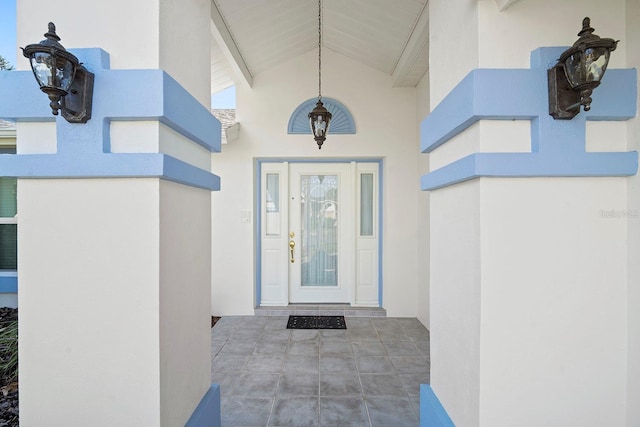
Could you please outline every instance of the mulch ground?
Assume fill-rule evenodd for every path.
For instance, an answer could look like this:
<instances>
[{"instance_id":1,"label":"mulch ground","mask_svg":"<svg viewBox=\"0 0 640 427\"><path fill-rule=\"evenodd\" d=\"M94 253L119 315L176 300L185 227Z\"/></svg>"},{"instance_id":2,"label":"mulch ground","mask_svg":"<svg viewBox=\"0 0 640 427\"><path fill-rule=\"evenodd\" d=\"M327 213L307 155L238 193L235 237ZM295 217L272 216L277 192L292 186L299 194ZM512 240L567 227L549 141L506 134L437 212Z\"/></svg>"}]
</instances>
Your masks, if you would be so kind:
<instances>
[{"instance_id":1,"label":"mulch ground","mask_svg":"<svg viewBox=\"0 0 640 427\"><path fill-rule=\"evenodd\" d=\"M0 427L19 427L19 410L18 383L13 379L5 377L0 377ZM0 308L0 328L10 322L18 319L18 313L17 309L4 308ZM211 316L211 327L213 328L220 318L217 316ZM0 350L0 360L5 360L7 356Z\"/></svg>"},{"instance_id":2,"label":"mulch ground","mask_svg":"<svg viewBox=\"0 0 640 427\"><path fill-rule=\"evenodd\" d=\"M18 387L17 378L0 377L0 427L15 427L19 426ZM0 328L1 328L13 321L18 320L18 313L17 309L4 308L0 308ZM0 348L0 361L4 361L8 359L8 354L4 349Z\"/></svg>"},{"instance_id":3,"label":"mulch ground","mask_svg":"<svg viewBox=\"0 0 640 427\"><path fill-rule=\"evenodd\" d=\"M215 325L220 319L220 317L216 316L212 316L211 319L211 327L212 329Z\"/></svg>"}]
</instances>

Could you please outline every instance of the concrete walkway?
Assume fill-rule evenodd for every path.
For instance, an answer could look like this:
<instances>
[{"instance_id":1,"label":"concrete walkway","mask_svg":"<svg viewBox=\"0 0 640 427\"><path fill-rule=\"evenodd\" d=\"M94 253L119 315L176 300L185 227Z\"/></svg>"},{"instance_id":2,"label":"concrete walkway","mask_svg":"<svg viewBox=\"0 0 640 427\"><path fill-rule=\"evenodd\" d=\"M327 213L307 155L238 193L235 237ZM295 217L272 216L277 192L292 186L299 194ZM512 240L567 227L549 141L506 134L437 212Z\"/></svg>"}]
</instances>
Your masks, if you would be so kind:
<instances>
[{"instance_id":1,"label":"concrete walkway","mask_svg":"<svg viewBox=\"0 0 640 427\"><path fill-rule=\"evenodd\" d=\"M346 317L347 330L286 330L288 316L230 316L221 318L212 331L212 382L221 384L222 426L394 426L419 426L419 385L429 383L429 331L416 318Z\"/></svg>"}]
</instances>

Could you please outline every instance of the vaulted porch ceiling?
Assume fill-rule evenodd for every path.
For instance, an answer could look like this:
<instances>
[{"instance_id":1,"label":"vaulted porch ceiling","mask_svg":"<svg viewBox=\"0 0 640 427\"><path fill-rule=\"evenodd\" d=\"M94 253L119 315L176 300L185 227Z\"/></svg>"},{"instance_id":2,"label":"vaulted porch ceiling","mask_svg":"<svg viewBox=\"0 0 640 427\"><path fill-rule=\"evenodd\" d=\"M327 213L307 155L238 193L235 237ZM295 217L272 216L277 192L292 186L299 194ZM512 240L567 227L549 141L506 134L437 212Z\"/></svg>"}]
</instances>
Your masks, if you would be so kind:
<instances>
[{"instance_id":1,"label":"vaulted porch ceiling","mask_svg":"<svg viewBox=\"0 0 640 427\"><path fill-rule=\"evenodd\" d=\"M251 87L254 76L283 62L313 50L318 50L318 0L212 0L212 93L243 81ZM369 66L393 77L394 87L414 87L428 70L428 0L323 0L323 49L328 49Z\"/></svg>"}]
</instances>

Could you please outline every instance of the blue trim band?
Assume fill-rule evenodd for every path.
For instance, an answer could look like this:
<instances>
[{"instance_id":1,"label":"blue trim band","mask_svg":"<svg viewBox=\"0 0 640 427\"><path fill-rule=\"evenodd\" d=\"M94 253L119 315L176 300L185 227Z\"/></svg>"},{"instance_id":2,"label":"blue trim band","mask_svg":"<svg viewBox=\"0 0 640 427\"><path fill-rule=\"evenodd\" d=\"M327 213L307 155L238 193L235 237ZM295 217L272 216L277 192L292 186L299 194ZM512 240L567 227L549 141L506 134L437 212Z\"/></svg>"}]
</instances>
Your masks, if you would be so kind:
<instances>
[{"instance_id":1,"label":"blue trim band","mask_svg":"<svg viewBox=\"0 0 640 427\"><path fill-rule=\"evenodd\" d=\"M18 288L17 271L7 271L5 272L0 272L0 293L18 293Z\"/></svg>"},{"instance_id":2,"label":"blue trim band","mask_svg":"<svg viewBox=\"0 0 640 427\"><path fill-rule=\"evenodd\" d=\"M638 156L636 152L613 152L609 153L584 153L573 158L569 161L564 157L551 154L537 153L476 153L467 156L421 177L421 189L430 191L476 178L483 177L581 177L630 176L635 174L638 168Z\"/></svg>"},{"instance_id":3,"label":"blue trim band","mask_svg":"<svg viewBox=\"0 0 640 427\"><path fill-rule=\"evenodd\" d=\"M614 152L586 153L586 121L622 121L635 117L637 110L637 73L635 69L610 69L599 88L594 92L592 108L587 112L583 111L571 120L554 120L548 113L547 69L554 65L564 48L540 48L531 53L532 69L477 69L472 71L456 86L421 124L421 151L427 153L433 151L480 120L531 120L531 153L476 153L455 161L421 177L422 190L433 190L480 177L524 177L627 176L636 175L638 168L638 155L636 151L621 153Z\"/></svg>"},{"instance_id":4,"label":"blue trim band","mask_svg":"<svg viewBox=\"0 0 640 427\"><path fill-rule=\"evenodd\" d=\"M92 119L85 124L70 124L60 117L56 118L57 150L56 154L0 156L0 176L11 176L21 178L156 177L203 189L218 190L220 186L220 179L209 172L161 153L110 153L110 120L128 120L132 121L157 120L211 152L219 152L221 148L221 124L210 112L163 70L109 70L109 55L101 49L76 49L71 51L95 74ZM18 121L49 121L53 120L45 95L40 92L30 71L15 71L8 73L0 73L0 99L10 99L11 103L0 103L0 117L12 118Z\"/></svg>"},{"instance_id":5,"label":"blue trim band","mask_svg":"<svg viewBox=\"0 0 640 427\"><path fill-rule=\"evenodd\" d=\"M330 124L330 134L355 134L356 130L355 123L352 115L345 105L332 98L321 98L326 109L333 115ZM294 111L290 117L287 128L289 134L311 134L308 115L315 106L318 100L317 98L312 98L299 105Z\"/></svg>"},{"instance_id":6,"label":"blue trim band","mask_svg":"<svg viewBox=\"0 0 640 427\"><path fill-rule=\"evenodd\" d=\"M540 70L512 69L477 69L470 72L442 101L422 122L420 126L421 136L421 152L426 153L431 152L478 121L485 119L496 120L530 119L536 116L544 101L536 82Z\"/></svg>"},{"instance_id":7,"label":"blue trim band","mask_svg":"<svg viewBox=\"0 0 640 427\"><path fill-rule=\"evenodd\" d=\"M420 384L420 427L455 427L455 425L430 386L426 384Z\"/></svg>"},{"instance_id":8,"label":"blue trim band","mask_svg":"<svg viewBox=\"0 0 640 427\"><path fill-rule=\"evenodd\" d=\"M162 153L105 153L98 155L90 155L74 157L67 155L35 154L31 155L0 155L0 176L29 179L34 178L48 179L59 178L142 178L157 177L182 184L217 192L220 188L220 178L209 172Z\"/></svg>"},{"instance_id":9,"label":"blue trim band","mask_svg":"<svg viewBox=\"0 0 640 427\"><path fill-rule=\"evenodd\" d=\"M379 203L378 206L378 238L379 236L378 243L379 248L378 259L378 303L380 308L383 308L383 259L384 243L383 239L384 209L383 210L384 205L383 180L383 161L381 158L378 162L378 186Z\"/></svg>"},{"instance_id":10,"label":"blue trim band","mask_svg":"<svg viewBox=\"0 0 640 427\"><path fill-rule=\"evenodd\" d=\"M220 388L218 384L212 384L203 397L201 401L194 411L192 415L185 425L185 427L220 427L221 425Z\"/></svg>"},{"instance_id":11,"label":"blue trim band","mask_svg":"<svg viewBox=\"0 0 640 427\"><path fill-rule=\"evenodd\" d=\"M258 159L254 160L254 168L256 180L256 198L254 202L254 209L256 221L255 235L256 249L256 267L254 272L255 282L255 296L254 307L259 307L261 303L261 295L262 283L261 279L262 267L262 165L263 161Z\"/></svg>"}]
</instances>

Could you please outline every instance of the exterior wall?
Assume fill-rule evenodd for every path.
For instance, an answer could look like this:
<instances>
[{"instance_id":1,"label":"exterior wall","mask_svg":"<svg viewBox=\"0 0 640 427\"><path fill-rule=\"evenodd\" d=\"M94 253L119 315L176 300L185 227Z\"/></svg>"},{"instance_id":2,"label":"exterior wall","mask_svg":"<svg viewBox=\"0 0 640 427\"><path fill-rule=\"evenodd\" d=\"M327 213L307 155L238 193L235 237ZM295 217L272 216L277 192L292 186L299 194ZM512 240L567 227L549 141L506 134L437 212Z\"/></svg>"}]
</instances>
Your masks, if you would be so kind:
<instances>
[{"instance_id":1,"label":"exterior wall","mask_svg":"<svg viewBox=\"0 0 640 427\"><path fill-rule=\"evenodd\" d=\"M167 0L139 0L134 2L121 0L110 2L92 2L91 13L84 13L77 0L61 0L51 7L43 7L39 0L17 1L17 46L24 46L42 40L49 21L55 22L62 43L66 48L99 47L109 53L112 69L163 69L194 95L205 106L210 106L210 71L209 50L210 37L202 37L210 34L210 3L206 0L192 0L178 2ZM185 46L189 46L192 52L208 52L201 55L189 55L188 62L181 59L186 53ZM26 59L19 58L16 69L30 69Z\"/></svg>"},{"instance_id":2,"label":"exterior wall","mask_svg":"<svg viewBox=\"0 0 640 427\"><path fill-rule=\"evenodd\" d=\"M357 131L355 135L329 135L320 152L310 135L288 135L286 131L289 117L299 104L317 95L317 51L312 51L265 73L255 76L253 89L238 86L237 91L237 119L242 126L238 139L225 145L222 154L214 158L214 165L222 180L221 191L213 196L214 209L213 278L213 313L218 314L252 314L254 306L254 224L240 223L240 210L256 210L253 204L254 182L253 159L261 157L280 158L340 158L371 157L384 158L383 174L384 182L383 305L391 316L416 316L418 283L424 286L426 278L418 279L417 230L427 225L425 217L418 219L419 182L418 167L418 144L415 88L392 88L392 78L325 49L323 53L323 95L336 99L345 105L353 114Z\"/></svg>"},{"instance_id":3,"label":"exterior wall","mask_svg":"<svg viewBox=\"0 0 640 427\"><path fill-rule=\"evenodd\" d=\"M69 124L49 116L43 118L47 123L18 123L18 153L54 153L61 147L76 149L81 160L86 153L107 157L115 153L164 153L162 171L150 178L42 179L19 179L18 204L20 215L19 252L21 421L26 425L62 425L71 413L78 425L184 425L197 409L219 419L219 411L208 411L220 403L210 384L211 191L166 181L159 176L190 184L188 172L212 183L210 151L197 145L200 130L214 128L217 121L207 114L210 98L210 2L206 0L171 1L158 0L95 2L89 14L83 2L67 0L49 6L38 0L21 0L17 6L17 39L20 46L41 40L48 21L54 22L66 48L99 47L109 53L111 69L164 69L181 87L168 78L159 87L162 96L136 99L123 122L113 121L108 130L89 135L86 129L100 127L108 103L117 104L120 94L105 98L103 74L96 72L93 118L85 125L72 125L83 138L70 145ZM136 121L150 105L157 108L161 120ZM181 117L170 108L177 104L192 117L203 117L197 124ZM210 132L204 138L213 152L218 141ZM43 336L43 319L56 321ZM90 152L90 148L103 145L108 153ZM167 164L172 156L188 164L173 161L174 171ZM127 76L109 82L117 85L126 81ZM183 59L187 52L207 52ZM192 136L193 141L168 127ZM28 69L26 59L17 66ZM199 101L194 103L183 87ZM93 71L105 64L91 64ZM175 98L181 102L165 105Z\"/></svg>"},{"instance_id":4,"label":"exterior wall","mask_svg":"<svg viewBox=\"0 0 640 427\"><path fill-rule=\"evenodd\" d=\"M417 310L416 317L428 328L430 328L430 300L429 295L430 291L429 282L430 260L429 244L430 240L430 231L428 226L423 226L418 228L417 232L418 238L418 246L417 251L418 261L417 305ZM427 116L430 110L429 105L429 75L428 71L416 88L417 90L417 113L418 123ZM418 204L418 219L420 223L429 216L430 194L424 191L419 197ZM428 169L429 155L418 155L418 173L419 175Z\"/></svg>"},{"instance_id":5,"label":"exterior wall","mask_svg":"<svg viewBox=\"0 0 640 427\"><path fill-rule=\"evenodd\" d=\"M479 247L479 233L478 182L472 182L430 193L430 271L431 381L431 385L449 414L457 414L453 421L460 426L470 426L479 425L479 307L473 303L480 296L476 282L480 272ZM470 70L478 67L478 11L477 0L464 0L454 7L446 0L431 0L429 4L430 20L430 105L431 111ZM468 130L437 150L428 155L431 171L440 166L443 156L447 159L457 158L460 154L448 153L452 146L455 152L468 149L476 144L474 134L478 132L478 127L474 126ZM460 327L451 319L452 315L458 317ZM451 385L464 383L466 388L457 388ZM444 337L452 338L445 341Z\"/></svg>"},{"instance_id":6,"label":"exterior wall","mask_svg":"<svg viewBox=\"0 0 640 427\"><path fill-rule=\"evenodd\" d=\"M55 425L56 420L68 419L69 402L84 402L74 406L73 419L79 425L94 425L98 419L105 425L119 425L125 412L132 425L160 425L159 342L158 326L159 230L157 207L159 202L158 179L129 179L115 180L98 179L89 181L71 180L18 180L18 209L20 213L19 258L20 319L19 328L21 425ZM51 325L32 324L32 319L48 319ZM137 240L123 239L123 234L140 236ZM61 301L61 285L68 298ZM105 227L103 221L108 215L110 227ZM107 357L110 363L97 363ZM53 367L57 375L50 375ZM54 254L67 254L63 258ZM44 354L47 362L41 363Z\"/></svg>"},{"instance_id":7,"label":"exterior wall","mask_svg":"<svg viewBox=\"0 0 640 427\"><path fill-rule=\"evenodd\" d=\"M430 196L431 208L430 216L431 258L430 284L432 305L431 310L431 385L457 426L479 426L480 354L480 307L477 303L480 297L480 287L476 284L480 275L480 235L479 182L473 181L432 192ZM465 384L456 388L455 384Z\"/></svg>"},{"instance_id":8,"label":"exterior wall","mask_svg":"<svg viewBox=\"0 0 640 427\"><path fill-rule=\"evenodd\" d=\"M210 293L211 271L211 192L162 181L160 185L160 275L159 300L161 316L159 333L160 341L160 405L163 426L181 425L194 412L195 406L211 383L209 376L203 376L202 372L210 372L211 366L210 319L211 307L210 300L201 297ZM188 312L196 314L192 316L184 316Z\"/></svg>"},{"instance_id":9,"label":"exterior wall","mask_svg":"<svg viewBox=\"0 0 640 427\"><path fill-rule=\"evenodd\" d=\"M596 35L618 39L625 37L624 29L625 13L625 0L602 1L598 0L570 0L558 2L547 0L520 0L503 12L499 12L494 0L478 0L478 68L529 68L529 53L541 46L570 46L578 38L577 33L581 30L583 18L589 16ZM623 40L619 48L611 57L609 68L623 68L624 64Z\"/></svg>"},{"instance_id":10,"label":"exterior wall","mask_svg":"<svg viewBox=\"0 0 640 427\"><path fill-rule=\"evenodd\" d=\"M638 425L638 385L640 346L637 309L640 293L635 285L639 282L637 224L632 212L640 205L635 178L484 178L431 192L430 198L431 230L431 327L432 387L457 426L529 425ZM637 1L518 1L501 13L493 0L481 0L452 9L447 1L431 0L429 5L431 13L431 105L432 109L473 68L529 68L529 52L541 46L568 46L574 42L583 18L589 15L598 36L622 39L609 68L638 67L638 57L633 48L640 41L636 23L639 16ZM529 121L480 122L429 154L430 171L475 152L531 152ZM586 147L588 151L618 151L639 150L638 118L627 122L588 122ZM605 211L627 212L626 218L608 218ZM458 315L455 319L448 312L454 309Z\"/></svg>"},{"instance_id":11,"label":"exterior wall","mask_svg":"<svg viewBox=\"0 0 640 427\"><path fill-rule=\"evenodd\" d=\"M628 250L627 254L628 276L627 316L628 332L627 336L629 349L627 357L628 368L627 397L627 416L626 425L630 427L640 424L640 397L640 309L640 262L637 262L640 258L640 176L636 175L627 180L627 211L631 213L625 218L620 218L616 221L624 222L626 218ZM640 3L636 0L626 0L626 34L619 37L625 37L619 44L618 51L624 51L627 57L626 66L640 69L640 28L638 24L640 20ZM640 151L640 119L636 117L626 123L627 138L627 149ZM640 89L638 102L640 106Z\"/></svg>"},{"instance_id":12,"label":"exterior wall","mask_svg":"<svg viewBox=\"0 0 640 427\"><path fill-rule=\"evenodd\" d=\"M626 391L626 222L604 217L600 213L612 206L625 206L626 178L534 178L514 179L482 178L480 184L481 257L480 376L480 426L514 425L521 426L583 426L624 426Z\"/></svg>"},{"instance_id":13,"label":"exterior wall","mask_svg":"<svg viewBox=\"0 0 640 427\"><path fill-rule=\"evenodd\" d=\"M121 0L110 2L97 1L92 3L91 12L87 13L77 0L63 0L50 7L43 7L43 2L35 0L17 1L17 46L24 46L42 40L48 22L55 22L62 43L66 48L99 47L111 54L111 65L113 69L151 69L160 67L160 41L159 36L160 2L156 0L142 0L133 2ZM19 58L15 68L22 69L30 69L27 60Z\"/></svg>"},{"instance_id":14,"label":"exterior wall","mask_svg":"<svg viewBox=\"0 0 640 427\"><path fill-rule=\"evenodd\" d=\"M160 0L159 21L159 44L160 48L158 66L148 68L159 68L164 70L174 78L206 107L210 109L211 99L210 44L211 40L210 0L192 0L184 1ZM139 49L131 49L135 51Z\"/></svg>"},{"instance_id":15,"label":"exterior wall","mask_svg":"<svg viewBox=\"0 0 640 427\"><path fill-rule=\"evenodd\" d=\"M470 70L479 66L478 39L478 1L489 1L487 0L457 0L455 7L451 7L451 1L436 0L430 1L428 6L430 15L429 30L429 48L430 66L429 70L430 86L430 105L432 110Z\"/></svg>"},{"instance_id":16,"label":"exterior wall","mask_svg":"<svg viewBox=\"0 0 640 427\"><path fill-rule=\"evenodd\" d=\"M611 219L602 215L602 210L627 210L626 178L540 179L525 181L482 179L481 189L483 250L482 269L482 337L480 377L488 379L482 383L480 425L624 425L627 373L625 366L626 329L627 233L625 219ZM541 1L521 1L499 14L492 1L479 1L479 66L490 68L528 68L529 52L540 46L560 46L573 44L585 16L590 16L597 35L624 39L625 2L576 1L561 2ZM586 148L591 151L627 151L624 129L630 125L625 122L588 122ZM492 129L482 133L480 144L508 143L515 152L513 140L522 142L525 138L503 138L512 126L508 123L491 122ZM619 48L611 57L609 68L627 68L625 50ZM548 348L555 348L561 359L548 361ZM524 244L518 246L517 255L512 254L514 236ZM522 401L530 409L533 401L540 411L523 410ZM565 364L560 361L582 360L580 364ZM583 394L575 394L576 389L590 390ZM539 22L545 22L545 31L540 31ZM508 385L520 384L517 390ZM620 44L633 45L632 40Z\"/></svg>"}]
</instances>

